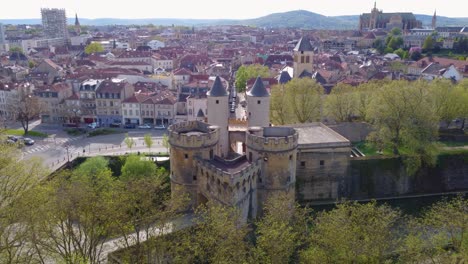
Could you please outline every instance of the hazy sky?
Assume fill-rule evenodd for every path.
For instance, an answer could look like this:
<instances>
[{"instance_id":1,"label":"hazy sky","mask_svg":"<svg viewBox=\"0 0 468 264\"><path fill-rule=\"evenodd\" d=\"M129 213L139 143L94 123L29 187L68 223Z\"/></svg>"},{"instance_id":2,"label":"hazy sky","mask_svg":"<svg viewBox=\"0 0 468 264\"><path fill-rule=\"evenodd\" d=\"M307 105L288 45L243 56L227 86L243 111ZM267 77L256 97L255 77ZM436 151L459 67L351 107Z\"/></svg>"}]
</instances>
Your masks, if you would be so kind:
<instances>
[{"instance_id":1,"label":"hazy sky","mask_svg":"<svg viewBox=\"0 0 468 264\"><path fill-rule=\"evenodd\" d=\"M163 0L121 0L72 0L17 0L13 1L1 0L5 1L0 9L0 19L29 18L40 18L40 7L57 8L65 8L68 17L73 17L76 11L79 17L88 18L208 18L230 18L235 19L254 18L272 13L302 9L328 16L345 15L356 15L370 10L374 5L374 0ZM464 0L378 0L377 7L385 12L400 11L412 12L419 14L432 14L436 8L438 15L454 17L468 17L468 1Z\"/></svg>"}]
</instances>

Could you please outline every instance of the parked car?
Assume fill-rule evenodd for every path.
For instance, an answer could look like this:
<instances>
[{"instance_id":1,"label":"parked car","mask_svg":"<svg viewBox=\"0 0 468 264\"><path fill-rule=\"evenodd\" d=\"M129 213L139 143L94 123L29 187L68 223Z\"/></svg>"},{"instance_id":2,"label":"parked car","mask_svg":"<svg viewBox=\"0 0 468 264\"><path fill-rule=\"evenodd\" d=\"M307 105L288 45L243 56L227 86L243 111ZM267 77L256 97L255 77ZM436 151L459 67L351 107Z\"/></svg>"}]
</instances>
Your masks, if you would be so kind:
<instances>
[{"instance_id":1,"label":"parked car","mask_svg":"<svg viewBox=\"0 0 468 264\"><path fill-rule=\"evenodd\" d=\"M159 130L163 130L167 128L162 124L161 125L157 125L153 128Z\"/></svg>"},{"instance_id":2,"label":"parked car","mask_svg":"<svg viewBox=\"0 0 468 264\"><path fill-rule=\"evenodd\" d=\"M113 122L115 123L111 123L110 126L111 127L116 127L116 128L121 126L121 123L119 122Z\"/></svg>"},{"instance_id":3,"label":"parked car","mask_svg":"<svg viewBox=\"0 0 468 264\"><path fill-rule=\"evenodd\" d=\"M99 128L100 127L98 123L94 122L89 124L88 123L88 127L92 129Z\"/></svg>"},{"instance_id":4,"label":"parked car","mask_svg":"<svg viewBox=\"0 0 468 264\"><path fill-rule=\"evenodd\" d=\"M136 124L134 124L128 123L130 124L126 124L125 123L124 128L129 129L135 129L136 128Z\"/></svg>"},{"instance_id":5,"label":"parked car","mask_svg":"<svg viewBox=\"0 0 468 264\"><path fill-rule=\"evenodd\" d=\"M30 146L34 145L35 141L33 139L29 138L23 138L23 140L22 140L26 146Z\"/></svg>"},{"instance_id":6,"label":"parked car","mask_svg":"<svg viewBox=\"0 0 468 264\"><path fill-rule=\"evenodd\" d=\"M140 129L151 129L151 126L148 124L144 124L137 127Z\"/></svg>"},{"instance_id":7,"label":"parked car","mask_svg":"<svg viewBox=\"0 0 468 264\"><path fill-rule=\"evenodd\" d=\"M16 142L20 139L19 138L18 136L11 136L11 135L7 137L9 141L10 139L12 142Z\"/></svg>"}]
</instances>

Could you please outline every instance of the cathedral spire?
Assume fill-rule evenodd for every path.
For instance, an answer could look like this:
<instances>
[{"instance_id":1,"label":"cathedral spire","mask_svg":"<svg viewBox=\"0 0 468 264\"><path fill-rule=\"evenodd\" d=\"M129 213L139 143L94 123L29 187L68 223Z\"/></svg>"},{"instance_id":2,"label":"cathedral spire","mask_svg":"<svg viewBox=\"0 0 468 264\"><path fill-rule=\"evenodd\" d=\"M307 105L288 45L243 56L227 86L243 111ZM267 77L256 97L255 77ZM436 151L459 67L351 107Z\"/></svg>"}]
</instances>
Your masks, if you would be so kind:
<instances>
[{"instance_id":1,"label":"cathedral spire","mask_svg":"<svg viewBox=\"0 0 468 264\"><path fill-rule=\"evenodd\" d=\"M374 3L374 9L376 9L376 0Z\"/></svg>"},{"instance_id":2,"label":"cathedral spire","mask_svg":"<svg viewBox=\"0 0 468 264\"><path fill-rule=\"evenodd\" d=\"M434 14L432 20L432 25L431 23L432 29L434 29L436 28L437 16L436 11L435 9Z\"/></svg>"},{"instance_id":3,"label":"cathedral spire","mask_svg":"<svg viewBox=\"0 0 468 264\"><path fill-rule=\"evenodd\" d=\"M76 31L77 35L80 35L81 31L81 29L77 14L76 12L75 15L75 33Z\"/></svg>"}]
</instances>

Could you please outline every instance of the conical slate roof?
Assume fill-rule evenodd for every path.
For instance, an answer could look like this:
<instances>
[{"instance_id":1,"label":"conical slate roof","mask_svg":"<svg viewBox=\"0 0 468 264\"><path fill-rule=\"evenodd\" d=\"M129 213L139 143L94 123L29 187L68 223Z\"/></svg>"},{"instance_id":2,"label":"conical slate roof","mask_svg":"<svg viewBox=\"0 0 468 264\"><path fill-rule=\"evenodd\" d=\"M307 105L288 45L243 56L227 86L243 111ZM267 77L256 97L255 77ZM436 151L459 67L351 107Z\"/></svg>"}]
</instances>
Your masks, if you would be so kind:
<instances>
[{"instance_id":1,"label":"conical slate roof","mask_svg":"<svg viewBox=\"0 0 468 264\"><path fill-rule=\"evenodd\" d=\"M308 37L302 37L299 41L294 49L294 51L313 51L313 48Z\"/></svg>"},{"instance_id":2,"label":"conical slate roof","mask_svg":"<svg viewBox=\"0 0 468 264\"><path fill-rule=\"evenodd\" d=\"M197 117L205 117L204 113L203 113L202 109L199 109L198 114L197 112Z\"/></svg>"},{"instance_id":3,"label":"conical slate roof","mask_svg":"<svg viewBox=\"0 0 468 264\"><path fill-rule=\"evenodd\" d=\"M270 95L264 86L262 79L259 77L258 76L253 86L247 93L248 96L257 97L267 97Z\"/></svg>"},{"instance_id":4,"label":"conical slate roof","mask_svg":"<svg viewBox=\"0 0 468 264\"><path fill-rule=\"evenodd\" d=\"M279 78L279 82L280 84L284 84L290 81L291 79L291 77L287 71L282 71L280 76Z\"/></svg>"},{"instance_id":5,"label":"conical slate roof","mask_svg":"<svg viewBox=\"0 0 468 264\"><path fill-rule=\"evenodd\" d=\"M212 87L207 93L208 96L217 97L229 96L226 90L223 86L223 85L219 76L217 76L214 82Z\"/></svg>"}]
</instances>

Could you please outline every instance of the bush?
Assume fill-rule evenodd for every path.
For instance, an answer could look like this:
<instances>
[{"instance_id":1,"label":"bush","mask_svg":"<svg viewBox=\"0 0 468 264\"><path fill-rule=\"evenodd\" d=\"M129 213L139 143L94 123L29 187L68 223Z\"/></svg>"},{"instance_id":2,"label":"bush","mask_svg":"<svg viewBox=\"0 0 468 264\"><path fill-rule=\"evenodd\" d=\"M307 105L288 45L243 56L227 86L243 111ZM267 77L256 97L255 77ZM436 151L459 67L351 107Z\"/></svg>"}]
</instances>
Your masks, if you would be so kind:
<instances>
[{"instance_id":1,"label":"bush","mask_svg":"<svg viewBox=\"0 0 468 264\"><path fill-rule=\"evenodd\" d=\"M66 132L68 133L66 134L73 136L77 136L82 135L86 133L86 130L81 128L68 128L63 130Z\"/></svg>"},{"instance_id":2,"label":"bush","mask_svg":"<svg viewBox=\"0 0 468 264\"><path fill-rule=\"evenodd\" d=\"M105 129L100 129L94 130L89 132L88 137L91 137L104 135L117 134L122 132L116 131L118 130L103 128Z\"/></svg>"}]
</instances>

